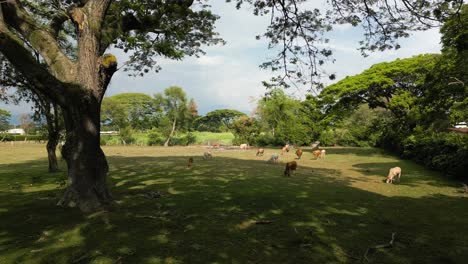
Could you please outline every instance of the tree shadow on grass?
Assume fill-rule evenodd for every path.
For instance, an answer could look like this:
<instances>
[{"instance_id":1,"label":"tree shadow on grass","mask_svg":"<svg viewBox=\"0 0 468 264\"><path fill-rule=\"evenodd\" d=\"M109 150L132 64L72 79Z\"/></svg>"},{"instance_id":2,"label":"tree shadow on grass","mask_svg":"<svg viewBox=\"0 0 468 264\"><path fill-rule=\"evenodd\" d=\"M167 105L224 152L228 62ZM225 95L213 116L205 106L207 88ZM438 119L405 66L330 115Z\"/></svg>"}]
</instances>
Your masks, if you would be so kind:
<instances>
[{"instance_id":1,"label":"tree shadow on grass","mask_svg":"<svg viewBox=\"0 0 468 264\"><path fill-rule=\"evenodd\" d=\"M352 187L350 179L342 177L340 170L318 168L300 167L291 178L282 177L283 165L270 165L262 161L220 158L204 161L196 158L193 169L187 169L186 157L119 157L108 157L111 165L109 184L118 205L112 210L85 216L74 210L55 207L54 201L38 197L51 197L55 190L31 192L0 192L0 253L0 257L18 263L248 263L358 263L368 246L387 243L393 231L398 233L395 248L381 250L369 255L371 261L381 263L462 263L468 256L467 230L468 216L466 198L435 195L419 198L389 197ZM146 195L157 191L163 195L158 198Z\"/></svg>"},{"instance_id":2,"label":"tree shadow on grass","mask_svg":"<svg viewBox=\"0 0 468 264\"><path fill-rule=\"evenodd\" d=\"M379 175L384 183L385 181L390 169L397 166L402 169L402 173L400 182L397 181L396 184L415 187L423 185L429 185L437 187L456 187L460 185L458 182L442 177L435 172L425 168L410 161L401 161L399 162L379 162L363 163L353 164L353 168L360 173L366 178Z\"/></svg>"},{"instance_id":3,"label":"tree shadow on grass","mask_svg":"<svg viewBox=\"0 0 468 264\"><path fill-rule=\"evenodd\" d=\"M368 147L370 148L356 147L322 147L327 150L327 154L347 155L366 156L364 157L377 156L392 156L391 154L382 149Z\"/></svg>"}]
</instances>

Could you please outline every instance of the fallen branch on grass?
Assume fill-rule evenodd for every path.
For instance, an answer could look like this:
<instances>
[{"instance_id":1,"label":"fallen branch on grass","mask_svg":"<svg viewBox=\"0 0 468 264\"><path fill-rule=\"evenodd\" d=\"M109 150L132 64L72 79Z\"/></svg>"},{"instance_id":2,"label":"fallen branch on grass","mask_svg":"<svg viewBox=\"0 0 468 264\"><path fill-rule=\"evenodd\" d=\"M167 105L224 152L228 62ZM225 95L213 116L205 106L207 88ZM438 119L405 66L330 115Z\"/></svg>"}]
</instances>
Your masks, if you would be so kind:
<instances>
[{"instance_id":1,"label":"fallen branch on grass","mask_svg":"<svg viewBox=\"0 0 468 264\"><path fill-rule=\"evenodd\" d=\"M154 219L158 219L162 218L160 216L146 215L135 215L136 218L147 218Z\"/></svg>"},{"instance_id":2,"label":"fallen branch on grass","mask_svg":"<svg viewBox=\"0 0 468 264\"><path fill-rule=\"evenodd\" d=\"M393 247L395 237L396 233L394 231L392 234L392 237L389 243L368 247L365 253L362 258L361 262L366 261L368 261L367 256L369 253L371 251L382 248L388 248Z\"/></svg>"},{"instance_id":3,"label":"fallen branch on grass","mask_svg":"<svg viewBox=\"0 0 468 264\"><path fill-rule=\"evenodd\" d=\"M265 220L258 220L253 223L258 224L271 224L272 222L273 221Z\"/></svg>"}]
</instances>

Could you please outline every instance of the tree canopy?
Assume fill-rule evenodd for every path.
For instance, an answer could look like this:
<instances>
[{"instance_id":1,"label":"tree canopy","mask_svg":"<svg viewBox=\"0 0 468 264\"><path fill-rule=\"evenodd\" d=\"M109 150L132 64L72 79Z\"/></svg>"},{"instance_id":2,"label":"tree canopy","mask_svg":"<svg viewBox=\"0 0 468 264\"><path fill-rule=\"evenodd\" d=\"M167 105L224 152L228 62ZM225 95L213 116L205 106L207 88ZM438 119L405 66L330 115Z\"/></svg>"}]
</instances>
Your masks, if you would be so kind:
<instances>
[{"instance_id":1,"label":"tree canopy","mask_svg":"<svg viewBox=\"0 0 468 264\"><path fill-rule=\"evenodd\" d=\"M246 116L246 114L241 112L237 110L229 109L218 109L207 113L205 116L199 117L196 121L196 125L199 130L206 130L214 132L228 131L232 129L232 125L234 121L238 118L242 116Z\"/></svg>"},{"instance_id":2,"label":"tree canopy","mask_svg":"<svg viewBox=\"0 0 468 264\"><path fill-rule=\"evenodd\" d=\"M11 117L11 113L9 111L2 109L0 109L0 131L6 131L9 127L9 121Z\"/></svg>"},{"instance_id":3,"label":"tree canopy","mask_svg":"<svg viewBox=\"0 0 468 264\"><path fill-rule=\"evenodd\" d=\"M434 54L420 55L406 59L398 59L392 62L387 62L376 64L371 67L360 74L346 78L334 84L327 87L319 96L332 105L338 100L338 105L350 109L364 102L369 104L370 108L382 107L392 110L395 114L400 115L407 109L410 109L416 97L420 97L424 91L424 85L428 74L433 71L439 56Z\"/></svg>"},{"instance_id":4,"label":"tree canopy","mask_svg":"<svg viewBox=\"0 0 468 264\"><path fill-rule=\"evenodd\" d=\"M129 126L134 129L141 130L147 129L157 125L160 115L161 110L155 103L154 99L149 95L142 93L122 93L124 94L119 94L109 97L104 98L102 105L101 115L102 123L114 129L123 128Z\"/></svg>"},{"instance_id":5,"label":"tree canopy","mask_svg":"<svg viewBox=\"0 0 468 264\"><path fill-rule=\"evenodd\" d=\"M181 87L176 86L172 86L165 89L163 93L155 94L155 99L158 105L163 109L164 117L162 121L160 126L167 138L166 143L165 141L164 146L169 146L169 143L175 132L179 129L184 129L188 120L189 115L189 111L186 93L184 91Z\"/></svg>"}]
</instances>

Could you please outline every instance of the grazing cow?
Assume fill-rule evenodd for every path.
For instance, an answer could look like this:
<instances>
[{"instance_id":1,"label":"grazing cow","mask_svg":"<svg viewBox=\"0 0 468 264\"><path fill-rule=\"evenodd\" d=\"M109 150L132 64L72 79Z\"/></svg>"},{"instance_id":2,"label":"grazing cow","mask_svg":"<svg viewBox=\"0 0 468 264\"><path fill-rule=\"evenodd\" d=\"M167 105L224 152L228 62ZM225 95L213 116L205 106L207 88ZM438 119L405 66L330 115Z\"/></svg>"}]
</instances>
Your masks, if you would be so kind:
<instances>
[{"instance_id":1,"label":"grazing cow","mask_svg":"<svg viewBox=\"0 0 468 264\"><path fill-rule=\"evenodd\" d=\"M286 152L289 152L289 148L286 146L284 147L283 147L281 151L281 155L282 155Z\"/></svg>"},{"instance_id":2,"label":"grazing cow","mask_svg":"<svg viewBox=\"0 0 468 264\"><path fill-rule=\"evenodd\" d=\"M303 153L302 149L298 149L296 150L296 154L298 158L299 159L300 159Z\"/></svg>"},{"instance_id":3,"label":"grazing cow","mask_svg":"<svg viewBox=\"0 0 468 264\"><path fill-rule=\"evenodd\" d=\"M320 156L322 152L320 151L322 150L316 150L312 152L312 153L316 160L317 159L320 157Z\"/></svg>"},{"instance_id":4,"label":"grazing cow","mask_svg":"<svg viewBox=\"0 0 468 264\"><path fill-rule=\"evenodd\" d=\"M221 148L220 147L220 145L218 142L217 144L213 144L212 147L212 148L217 149Z\"/></svg>"},{"instance_id":5,"label":"grazing cow","mask_svg":"<svg viewBox=\"0 0 468 264\"><path fill-rule=\"evenodd\" d=\"M264 154L264 149L263 148L259 148L256 154L256 156L263 156Z\"/></svg>"},{"instance_id":6,"label":"grazing cow","mask_svg":"<svg viewBox=\"0 0 468 264\"><path fill-rule=\"evenodd\" d=\"M296 161L293 161L286 163L285 171L284 172L284 176L288 176L291 177L291 173L296 170L297 166L297 162Z\"/></svg>"},{"instance_id":7,"label":"grazing cow","mask_svg":"<svg viewBox=\"0 0 468 264\"><path fill-rule=\"evenodd\" d=\"M246 150L248 148L248 144L240 144L240 149Z\"/></svg>"},{"instance_id":8,"label":"grazing cow","mask_svg":"<svg viewBox=\"0 0 468 264\"><path fill-rule=\"evenodd\" d=\"M277 154L272 154L272 156L270 158L267 162L268 163L278 163L279 155Z\"/></svg>"},{"instance_id":9,"label":"grazing cow","mask_svg":"<svg viewBox=\"0 0 468 264\"><path fill-rule=\"evenodd\" d=\"M319 157L320 159L324 159L326 154L326 150L324 149L320 151L322 152L321 153Z\"/></svg>"},{"instance_id":10,"label":"grazing cow","mask_svg":"<svg viewBox=\"0 0 468 264\"><path fill-rule=\"evenodd\" d=\"M188 168L191 168L193 164L193 157L190 157L188 160Z\"/></svg>"},{"instance_id":11,"label":"grazing cow","mask_svg":"<svg viewBox=\"0 0 468 264\"><path fill-rule=\"evenodd\" d=\"M386 183L393 183L394 178L396 177L398 180L398 182L400 182L401 172L401 168L399 167L394 167L389 170L389 173L387 177Z\"/></svg>"},{"instance_id":12,"label":"grazing cow","mask_svg":"<svg viewBox=\"0 0 468 264\"><path fill-rule=\"evenodd\" d=\"M212 152L204 152L203 159L208 159L213 158L212 154L210 153Z\"/></svg>"}]
</instances>

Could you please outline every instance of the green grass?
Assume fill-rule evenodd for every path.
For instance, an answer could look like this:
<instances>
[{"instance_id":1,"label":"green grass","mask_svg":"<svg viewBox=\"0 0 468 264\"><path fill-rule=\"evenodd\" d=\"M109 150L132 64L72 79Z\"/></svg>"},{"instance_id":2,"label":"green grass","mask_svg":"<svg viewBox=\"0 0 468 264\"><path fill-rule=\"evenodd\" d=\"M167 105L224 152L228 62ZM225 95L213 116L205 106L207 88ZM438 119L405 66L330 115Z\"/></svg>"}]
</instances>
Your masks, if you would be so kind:
<instances>
[{"instance_id":1,"label":"green grass","mask_svg":"<svg viewBox=\"0 0 468 264\"><path fill-rule=\"evenodd\" d=\"M197 132L192 132L196 137L195 145L210 145L217 144L228 145L232 145L232 140L234 139L234 135L230 132L219 133L207 132L201 132L195 131ZM148 133L135 133L131 136L134 138L134 142L131 144L142 146L147 145L148 137ZM111 145L113 146L118 145L122 145L121 138L117 135L105 135L101 137L106 139L107 145ZM186 134L182 133L175 136L178 137L185 136Z\"/></svg>"},{"instance_id":2,"label":"green grass","mask_svg":"<svg viewBox=\"0 0 468 264\"><path fill-rule=\"evenodd\" d=\"M201 145L217 144L218 143L224 145L232 145L232 140L234 139L234 135L230 132L221 133L205 132L193 132L193 133L196 137L196 143L194 144Z\"/></svg>"},{"instance_id":3,"label":"green grass","mask_svg":"<svg viewBox=\"0 0 468 264\"><path fill-rule=\"evenodd\" d=\"M392 232L397 232L394 247L378 250L368 255L369 263L465 263L468 258L468 196L459 192L458 183L450 181L409 161L403 161L374 149L342 148L329 148L326 160L313 160L309 150L298 163L298 170L290 179L282 176L284 162L294 160L292 152L282 157L279 165L265 164L267 156L280 150L267 149L265 157L255 157L255 150L212 150L215 159L202 161L201 156L206 149L199 147L104 147L110 164L109 185L117 204L112 210L84 216L75 209L55 208L56 197L62 192L56 180L64 177L64 173L48 174L44 144L0 144L0 263L357 263L368 247L389 242ZM399 165L403 171L401 183L392 185L383 183L389 168ZM143 195L151 191L159 191L165 196L151 200ZM188 170L186 163L189 156L195 157L194 167ZM266 224L254 224L259 220L272 221Z\"/></svg>"}]
</instances>

